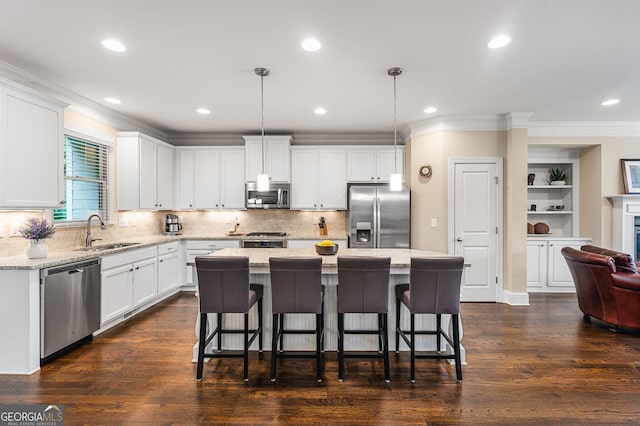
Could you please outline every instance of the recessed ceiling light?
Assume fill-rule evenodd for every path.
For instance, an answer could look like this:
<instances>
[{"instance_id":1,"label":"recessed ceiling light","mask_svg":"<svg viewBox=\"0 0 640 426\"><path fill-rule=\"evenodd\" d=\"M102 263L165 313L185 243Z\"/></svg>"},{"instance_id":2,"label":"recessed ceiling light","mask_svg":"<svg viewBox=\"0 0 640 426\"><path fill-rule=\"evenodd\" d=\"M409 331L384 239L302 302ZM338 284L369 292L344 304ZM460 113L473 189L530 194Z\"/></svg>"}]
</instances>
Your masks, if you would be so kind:
<instances>
[{"instance_id":1,"label":"recessed ceiling light","mask_svg":"<svg viewBox=\"0 0 640 426\"><path fill-rule=\"evenodd\" d=\"M314 113L318 115L323 115L327 113L327 110L325 108L321 107L318 107L314 109Z\"/></svg>"},{"instance_id":2,"label":"recessed ceiling light","mask_svg":"<svg viewBox=\"0 0 640 426\"><path fill-rule=\"evenodd\" d=\"M487 45L489 48L494 49L500 48L505 46L510 43L511 39L509 36L504 35L500 35L492 39Z\"/></svg>"},{"instance_id":3,"label":"recessed ceiling light","mask_svg":"<svg viewBox=\"0 0 640 426\"><path fill-rule=\"evenodd\" d=\"M114 39L106 39L102 41L102 45L106 48L113 51L118 52L125 52L127 49L125 45L119 41Z\"/></svg>"},{"instance_id":4,"label":"recessed ceiling light","mask_svg":"<svg viewBox=\"0 0 640 426\"><path fill-rule=\"evenodd\" d=\"M121 104L121 101L119 99L110 97L106 97L108 98L105 98L105 101L112 104Z\"/></svg>"},{"instance_id":5,"label":"recessed ceiling light","mask_svg":"<svg viewBox=\"0 0 640 426\"><path fill-rule=\"evenodd\" d=\"M621 101L618 99L609 99L604 101L600 104L603 106L611 106L619 103Z\"/></svg>"},{"instance_id":6,"label":"recessed ceiling light","mask_svg":"<svg viewBox=\"0 0 640 426\"><path fill-rule=\"evenodd\" d=\"M209 109L205 108L199 108L195 111L198 113L203 115L207 115L210 114L211 111Z\"/></svg>"},{"instance_id":7,"label":"recessed ceiling light","mask_svg":"<svg viewBox=\"0 0 640 426\"><path fill-rule=\"evenodd\" d=\"M437 108L433 107L428 107L424 109L424 113L428 114L435 113L437 110Z\"/></svg>"},{"instance_id":8,"label":"recessed ceiling light","mask_svg":"<svg viewBox=\"0 0 640 426\"><path fill-rule=\"evenodd\" d=\"M321 44L317 39L313 38L306 38L302 43L302 48L307 51L316 51L320 49L321 48Z\"/></svg>"}]
</instances>

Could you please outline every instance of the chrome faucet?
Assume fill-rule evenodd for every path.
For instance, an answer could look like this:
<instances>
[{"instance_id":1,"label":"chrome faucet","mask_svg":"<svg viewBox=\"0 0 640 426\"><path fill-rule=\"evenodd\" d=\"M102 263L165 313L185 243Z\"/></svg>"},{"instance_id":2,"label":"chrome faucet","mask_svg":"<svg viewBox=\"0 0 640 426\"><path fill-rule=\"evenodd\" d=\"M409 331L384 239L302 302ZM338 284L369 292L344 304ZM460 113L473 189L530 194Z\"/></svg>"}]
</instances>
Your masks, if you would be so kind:
<instances>
[{"instance_id":1,"label":"chrome faucet","mask_svg":"<svg viewBox=\"0 0 640 426\"><path fill-rule=\"evenodd\" d=\"M86 243L86 247L92 247L93 240L94 241L99 240L101 239L96 239L92 238L91 233L91 219L95 217L100 221L100 229L105 230L106 226L101 218L98 214L93 214L88 217L86 228L87 226Z\"/></svg>"}]
</instances>

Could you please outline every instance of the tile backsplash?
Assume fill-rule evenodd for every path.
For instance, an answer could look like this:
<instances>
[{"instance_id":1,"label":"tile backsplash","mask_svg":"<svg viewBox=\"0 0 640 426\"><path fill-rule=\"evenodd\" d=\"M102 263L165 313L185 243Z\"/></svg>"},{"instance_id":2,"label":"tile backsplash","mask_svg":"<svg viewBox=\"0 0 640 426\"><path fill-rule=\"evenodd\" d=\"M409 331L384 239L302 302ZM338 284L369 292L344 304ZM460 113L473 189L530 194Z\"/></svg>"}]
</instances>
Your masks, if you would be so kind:
<instances>
[{"instance_id":1,"label":"tile backsplash","mask_svg":"<svg viewBox=\"0 0 640 426\"><path fill-rule=\"evenodd\" d=\"M240 223L239 232L264 231L283 231L295 237L319 237L319 227L313 224L313 218L323 216L326 221L330 238L345 238L345 224L346 212L340 211L324 212L279 210L255 210L250 211L203 211L171 212L180 216L183 226L183 234L195 236L221 235L232 229L235 223ZM128 211L116 213L114 223L108 225L107 230L101 230L96 219L92 220L92 237L103 239L95 244L134 239L138 237L164 234L165 212L141 212ZM26 218L31 216L42 217L44 211L0 211L0 257L12 256L24 254L29 242L22 237L12 235L13 231L24 224ZM86 227L68 227L58 226L55 235L46 241L51 251L65 250L85 246Z\"/></svg>"}]
</instances>

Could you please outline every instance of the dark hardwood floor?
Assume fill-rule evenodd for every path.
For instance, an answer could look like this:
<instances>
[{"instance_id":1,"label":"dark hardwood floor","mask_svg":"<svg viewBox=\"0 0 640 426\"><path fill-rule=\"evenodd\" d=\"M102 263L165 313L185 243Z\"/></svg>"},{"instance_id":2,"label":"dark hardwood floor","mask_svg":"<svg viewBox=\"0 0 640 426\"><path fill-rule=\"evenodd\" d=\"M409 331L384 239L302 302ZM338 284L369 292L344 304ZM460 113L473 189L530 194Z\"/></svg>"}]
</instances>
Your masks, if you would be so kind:
<instances>
[{"instance_id":1,"label":"dark hardwood floor","mask_svg":"<svg viewBox=\"0 0 640 426\"><path fill-rule=\"evenodd\" d=\"M269 382L269 352L251 354L250 382L242 382L242 359L215 359L205 366L203 382L195 382L195 365L191 363L191 350L195 341L194 326L196 300L191 293L182 293L95 338L92 342L46 366L32 376L0 376L0 404L17 403L64 404L66 424L367 424L575 424L640 424L640 334L612 333L599 321L584 322L573 295L532 295L530 307L514 307L502 304L464 303L462 309L468 365L463 367L464 381L456 384L454 368L442 360L418 360L416 384L410 384L408 353L391 354L392 382L385 385L381 360L347 360L346 379L341 384L337 379L337 358L334 352L326 353L324 381L315 383L314 361L297 359L280 360L278 383Z\"/></svg>"}]
</instances>

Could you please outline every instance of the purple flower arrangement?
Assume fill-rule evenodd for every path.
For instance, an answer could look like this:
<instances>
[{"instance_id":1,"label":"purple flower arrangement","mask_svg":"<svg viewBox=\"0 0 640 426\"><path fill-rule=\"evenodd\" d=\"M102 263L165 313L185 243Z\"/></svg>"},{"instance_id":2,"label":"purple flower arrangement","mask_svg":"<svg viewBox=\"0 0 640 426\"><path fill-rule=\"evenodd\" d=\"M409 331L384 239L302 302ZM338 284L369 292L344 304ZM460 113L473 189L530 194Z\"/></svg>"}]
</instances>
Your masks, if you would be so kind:
<instances>
[{"instance_id":1,"label":"purple flower arrangement","mask_svg":"<svg viewBox=\"0 0 640 426\"><path fill-rule=\"evenodd\" d=\"M40 240L52 237L56 230L54 226L50 224L45 218L41 219L34 217L29 217L26 221L25 225L16 230L25 238L32 240Z\"/></svg>"}]
</instances>

